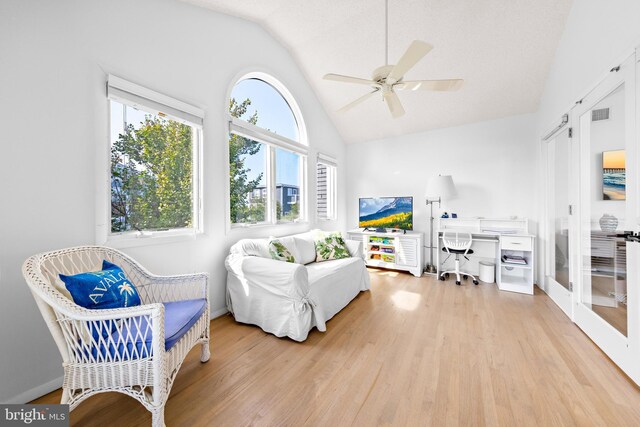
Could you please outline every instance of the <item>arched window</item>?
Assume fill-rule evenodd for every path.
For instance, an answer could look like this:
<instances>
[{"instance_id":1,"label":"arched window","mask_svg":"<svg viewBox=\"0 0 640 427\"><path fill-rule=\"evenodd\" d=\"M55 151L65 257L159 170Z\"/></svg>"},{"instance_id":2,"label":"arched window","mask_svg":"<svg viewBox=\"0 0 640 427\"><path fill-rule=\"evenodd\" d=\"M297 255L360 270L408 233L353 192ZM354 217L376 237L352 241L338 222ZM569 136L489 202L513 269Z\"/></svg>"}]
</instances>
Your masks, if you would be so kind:
<instances>
[{"instance_id":1,"label":"arched window","mask_svg":"<svg viewBox=\"0 0 640 427\"><path fill-rule=\"evenodd\" d=\"M307 153L306 134L299 108L286 88L275 79L262 73L252 73L238 80L232 89L229 101L229 154L230 190L229 195L230 221L233 226L257 224L272 224L302 221L306 219L306 172Z\"/></svg>"}]
</instances>

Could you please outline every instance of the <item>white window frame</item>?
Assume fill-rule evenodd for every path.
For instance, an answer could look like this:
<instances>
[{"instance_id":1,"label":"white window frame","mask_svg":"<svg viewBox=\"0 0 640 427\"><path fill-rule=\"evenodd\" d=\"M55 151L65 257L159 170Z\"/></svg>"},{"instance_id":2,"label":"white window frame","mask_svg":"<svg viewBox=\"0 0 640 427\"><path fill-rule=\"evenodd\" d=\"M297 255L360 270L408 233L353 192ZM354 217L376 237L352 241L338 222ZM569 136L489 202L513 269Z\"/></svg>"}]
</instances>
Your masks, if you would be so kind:
<instances>
[{"instance_id":1,"label":"white window frame","mask_svg":"<svg viewBox=\"0 0 640 427\"><path fill-rule=\"evenodd\" d=\"M119 248L126 247L141 246L185 240L195 239L197 235L203 233L202 196L202 150L204 111L198 108L173 98L115 76L109 75L107 81L107 106L109 113L107 136L107 143L100 151L100 164L97 170L98 175L96 240L98 244L108 244ZM193 226L189 228L182 228L157 231L148 230L111 233L111 142L110 128L112 119L110 106L111 100L152 114L164 116L192 127L194 131L192 144L193 154L192 182L193 186Z\"/></svg>"},{"instance_id":2,"label":"white window frame","mask_svg":"<svg viewBox=\"0 0 640 427\"><path fill-rule=\"evenodd\" d=\"M272 86L283 98L289 106L297 123L299 142L291 139L232 116L227 112L226 174L226 212L227 230L264 226L276 226L308 223L308 204L307 161L309 149L306 130L300 109L292 95L283 84L269 74L261 72L249 72L234 80L227 97L227 106L234 86L241 81L249 79L257 79ZM265 221L254 223L236 223L232 222L230 210L229 155L228 135L233 133L265 145L265 164L266 206ZM300 206L298 219L291 221L278 221L276 209L277 203L276 178L276 148L291 152L300 156L298 175L299 190L298 195Z\"/></svg>"},{"instance_id":3,"label":"white window frame","mask_svg":"<svg viewBox=\"0 0 640 427\"><path fill-rule=\"evenodd\" d=\"M337 161L334 157L320 153L317 153L317 165L321 164L325 166L327 171L327 210L326 217L321 217L318 212L317 205L316 206L317 221L333 221L337 220L337 168L338 170ZM316 189L316 200L317 198L317 187ZM316 181L317 179L317 172L316 174Z\"/></svg>"}]
</instances>

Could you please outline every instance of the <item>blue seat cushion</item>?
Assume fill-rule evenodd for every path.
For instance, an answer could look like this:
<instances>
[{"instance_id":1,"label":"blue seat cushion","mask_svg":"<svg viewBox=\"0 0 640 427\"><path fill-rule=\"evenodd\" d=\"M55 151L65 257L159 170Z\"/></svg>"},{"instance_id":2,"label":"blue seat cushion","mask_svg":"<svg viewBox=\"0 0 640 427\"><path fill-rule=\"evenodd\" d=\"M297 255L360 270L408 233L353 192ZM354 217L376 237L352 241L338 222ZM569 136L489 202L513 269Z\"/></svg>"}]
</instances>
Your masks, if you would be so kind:
<instances>
[{"instance_id":1,"label":"blue seat cushion","mask_svg":"<svg viewBox=\"0 0 640 427\"><path fill-rule=\"evenodd\" d=\"M125 319L111 334L103 331L101 335L105 338L104 342L100 340L99 349L94 345L90 352L97 358L99 354L105 358L108 354L114 360L129 360L148 357L152 355L152 332L146 317ZM165 351L170 350L189 330L200 318L206 309L206 299L193 299L187 300L163 303L165 310ZM108 340L108 335L111 335L112 341Z\"/></svg>"},{"instance_id":2,"label":"blue seat cushion","mask_svg":"<svg viewBox=\"0 0 640 427\"><path fill-rule=\"evenodd\" d=\"M188 300L165 303L165 350L169 350L197 321L201 316L206 308L206 299L195 299L193 300Z\"/></svg>"}]
</instances>

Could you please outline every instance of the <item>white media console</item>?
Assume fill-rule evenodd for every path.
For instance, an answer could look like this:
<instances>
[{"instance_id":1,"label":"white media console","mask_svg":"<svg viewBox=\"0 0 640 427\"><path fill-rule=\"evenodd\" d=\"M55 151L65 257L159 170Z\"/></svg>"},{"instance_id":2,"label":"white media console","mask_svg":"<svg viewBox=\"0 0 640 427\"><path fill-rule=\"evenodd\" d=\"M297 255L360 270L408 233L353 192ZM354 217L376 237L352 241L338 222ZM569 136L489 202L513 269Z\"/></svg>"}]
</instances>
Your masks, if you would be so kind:
<instances>
[{"instance_id":1,"label":"white media console","mask_svg":"<svg viewBox=\"0 0 640 427\"><path fill-rule=\"evenodd\" d=\"M368 266L408 271L417 277L421 277L423 270L423 233L414 231L400 232L386 232L364 231L361 229L347 231L347 238L350 240L358 241L363 243L366 263Z\"/></svg>"}]
</instances>

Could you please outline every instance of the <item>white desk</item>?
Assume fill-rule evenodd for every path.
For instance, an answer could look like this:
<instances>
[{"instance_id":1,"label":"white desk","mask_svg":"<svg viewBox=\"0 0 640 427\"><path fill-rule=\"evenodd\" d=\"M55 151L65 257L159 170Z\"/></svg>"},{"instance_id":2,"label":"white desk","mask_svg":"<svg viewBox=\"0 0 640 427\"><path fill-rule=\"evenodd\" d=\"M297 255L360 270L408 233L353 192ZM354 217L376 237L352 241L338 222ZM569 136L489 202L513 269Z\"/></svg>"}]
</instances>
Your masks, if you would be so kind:
<instances>
[{"instance_id":1,"label":"white desk","mask_svg":"<svg viewBox=\"0 0 640 427\"><path fill-rule=\"evenodd\" d=\"M436 262L438 278L443 269L442 262L447 261L453 261L453 256L447 260L448 255L442 251L442 236L445 230L457 231L470 233L473 239L472 248L475 253L468 255L469 261L463 259L462 269L472 274L478 274L480 261L492 261L495 265L495 272L496 282L500 290L510 291L529 294L533 294L533 283L535 263L535 236L528 233L528 220L524 219L470 219L466 218L456 219L449 218L440 220L436 247L437 253ZM527 265L517 265L505 263L501 259L503 254L511 254L523 256L527 261Z\"/></svg>"}]
</instances>

